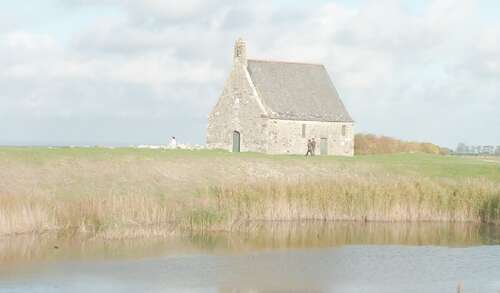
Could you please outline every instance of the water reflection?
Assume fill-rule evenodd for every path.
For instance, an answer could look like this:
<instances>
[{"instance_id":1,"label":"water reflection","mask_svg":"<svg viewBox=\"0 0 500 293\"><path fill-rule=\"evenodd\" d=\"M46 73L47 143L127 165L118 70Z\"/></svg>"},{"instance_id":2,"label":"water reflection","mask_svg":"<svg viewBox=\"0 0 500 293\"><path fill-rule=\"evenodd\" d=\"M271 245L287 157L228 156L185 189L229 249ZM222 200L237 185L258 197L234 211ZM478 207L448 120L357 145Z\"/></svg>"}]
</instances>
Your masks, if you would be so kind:
<instances>
[{"instance_id":1,"label":"water reflection","mask_svg":"<svg viewBox=\"0 0 500 293\"><path fill-rule=\"evenodd\" d=\"M143 259L96 261L65 261L23 270L9 276L0 273L0 292L24 293L29 292L92 292L96 293L133 292L313 292L352 293L358 292L413 293L433 293L454 292L458 282L463 281L468 292L497 293L500 288L499 280L500 264L500 249L496 246L485 246L461 248L452 248L432 246L347 246L332 248L281 250L245 252L236 254L204 254L174 255Z\"/></svg>"},{"instance_id":2,"label":"water reflection","mask_svg":"<svg viewBox=\"0 0 500 293\"><path fill-rule=\"evenodd\" d=\"M119 240L105 240L98 236L86 237L79 235L46 235L42 237L13 237L0 240L0 291L17 293L38 292L181 292L327 292L339 293L372 292L396 293L403 292L455 292L458 281L464 281L466 292L500 292L500 245L500 228L492 226L440 223L399 224L389 223L289 223L255 223L240 232L187 235L180 237Z\"/></svg>"},{"instance_id":3,"label":"water reflection","mask_svg":"<svg viewBox=\"0 0 500 293\"><path fill-rule=\"evenodd\" d=\"M387 223L323 222L270 222L265 223L254 223L239 231L230 233L226 232L187 235L163 238L143 238L116 240L101 239L99 235L89 236L67 233L41 235L43 236L28 235L13 237L0 238L0 263L16 263L20 262L88 259L115 259L149 257L160 255L197 253L201 251L216 253L246 252L277 249L321 248L345 245L412 245L461 246L491 245L500 243L500 227L488 225L441 223Z\"/></svg>"},{"instance_id":4,"label":"water reflection","mask_svg":"<svg viewBox=\"0 0 500 293\"><path fill-rule=\"evenodd\" d=\"M345 245L422 245L455 246L491 245L500 243L500 227L489 225L483 225L456 223L369 223L341 222L331 223L327 222L284 222L280 223L255 223L245 231L232 233L212 233L192 235L189 239L191 243L201 248L215 251L219 249L224 251L231 250L239 251L244 250L286 248L318 248Z\"/></svg>"}]
</instances>

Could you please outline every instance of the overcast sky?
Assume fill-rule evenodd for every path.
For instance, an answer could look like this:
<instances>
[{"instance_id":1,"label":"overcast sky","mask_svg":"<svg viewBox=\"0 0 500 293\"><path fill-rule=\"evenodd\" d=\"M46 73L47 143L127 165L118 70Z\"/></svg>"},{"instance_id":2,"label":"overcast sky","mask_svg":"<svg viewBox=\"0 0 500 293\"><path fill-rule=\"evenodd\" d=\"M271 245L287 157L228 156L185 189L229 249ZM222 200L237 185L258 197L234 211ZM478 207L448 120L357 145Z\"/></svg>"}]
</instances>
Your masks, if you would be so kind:
<instances>
[{"instance_id":1,"label":"overcast sky","mask_svg":"<svg viewBox=\"0 0 500 293\"><path fill-rule=\"evenodd\" d=\"M409 140L428 141L451 147L462 141L471 144L500 144L500 0L432 0L398 1L392 0L354 1L350 0L276 1L185 0L181 1L155 0L30 0L16 1L0 0L0 145L16 145L49 144L53 145L86 144L117 145L166 143L172 134L182 143L204 143L208 113L216 102L231 67L233 41L240 36L247 40L249 58L301 61L325 64L345 104L356 122L356 131L388 135Z\"/></svg>"}]
</instances>

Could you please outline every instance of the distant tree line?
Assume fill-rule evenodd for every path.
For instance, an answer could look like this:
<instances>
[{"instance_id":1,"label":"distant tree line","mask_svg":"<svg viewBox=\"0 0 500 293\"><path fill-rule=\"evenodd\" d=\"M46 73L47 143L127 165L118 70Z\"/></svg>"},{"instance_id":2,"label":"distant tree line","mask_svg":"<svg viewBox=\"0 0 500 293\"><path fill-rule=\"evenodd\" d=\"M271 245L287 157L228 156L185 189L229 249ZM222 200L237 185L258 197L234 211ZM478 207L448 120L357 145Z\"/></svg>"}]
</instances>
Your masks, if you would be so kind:
<instances>
[{"instance_id":1,"label":"distant tree line","mask_svg":"<svg viewBox=\"0 0 500 293\"><path fill-rule=\"evenodd\" d=\"M384 136L379 136L372 134L355 134L355 154L361 155L368 154L379 154L402 153L413 153L417 152L424 153L445 155L450 153L450 150L431 143L419 142L405 141L390 137Z\"/></svg>"},{"instance_id":2,"label":"distant tree line","mask_svg":"<svg viewBox=\"0 0 500 293\"><path fill-rule=\"evenodd\" d=\"M460 155L495 155L500 156L500 146L484 145L483 146L479 145L473 146L474 145L469 146L464 143L459 143L454 153Z\"/></svg>"}]
</instances>

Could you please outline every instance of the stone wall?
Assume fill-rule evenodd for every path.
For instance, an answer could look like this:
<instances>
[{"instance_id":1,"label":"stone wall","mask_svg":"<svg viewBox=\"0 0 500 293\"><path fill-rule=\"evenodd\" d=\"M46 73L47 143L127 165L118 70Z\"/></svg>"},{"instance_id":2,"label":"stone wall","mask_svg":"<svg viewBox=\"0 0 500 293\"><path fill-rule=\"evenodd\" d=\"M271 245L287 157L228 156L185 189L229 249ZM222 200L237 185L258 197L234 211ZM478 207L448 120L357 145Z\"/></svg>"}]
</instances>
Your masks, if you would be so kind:
<instances>
[{"instance_id":1,"label":"stone wall","mask_svg":"<svg viewBox=\"0 0 500 293\"><path fill-rule=\"evenodd\" d=\"M241 141L240 146L241 151L245 151L266 152L266 136L262 134L266 133L267 124L267 120L264 108L260 103L253 85L243 62L236 60L232 71L224 86L224 88L218 102L210 114L208 119L207 136L207 148L214 148L223 149L231 151L232 149L233 132L236 131L240 132Z\"/></svg>"},{"instance_id":2,"label":"stone wall","mask_svg":"<svg viewBox=\"0 0 500 293\"><path fill-rule=\"evenodd\" d=\"M328 155L335 155L350 156L354 155L354 138L353 123L337 122L301 121L279 120L274 119L270 120L267 134L269 139L267 148L267 152L271 154L305 154L307 150L307 140L313 138L316 140L316 154L320 155L320 144L321 138L326 138L328 146ZM303 125L305 125L305 137L302 136ZM345 135L342 134L342 126L345 126Z\"/></svg>"}]
</instances>

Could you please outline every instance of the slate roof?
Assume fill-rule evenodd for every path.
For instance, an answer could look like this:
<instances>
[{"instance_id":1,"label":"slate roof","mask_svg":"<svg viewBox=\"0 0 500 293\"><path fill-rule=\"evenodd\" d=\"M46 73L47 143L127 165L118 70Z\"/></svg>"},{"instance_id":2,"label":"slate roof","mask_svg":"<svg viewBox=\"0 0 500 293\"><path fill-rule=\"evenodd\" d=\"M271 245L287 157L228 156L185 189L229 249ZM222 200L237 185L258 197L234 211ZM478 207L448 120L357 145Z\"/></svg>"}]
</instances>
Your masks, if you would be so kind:
<instances>
[{"instance_id":1,"label":"slate roof","mask_svg":"<svg viewBox=\"0 0 500 293\"><path fill-rule=\"evenodd\" d=\"M264 104L270 111L270 118L290 120L321 121L351 122L353 121L341 100L324 66L315 64L254 60L248 59L248 70L256 89Z\"/></svg>"}]
</instances>

